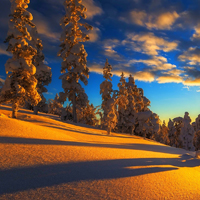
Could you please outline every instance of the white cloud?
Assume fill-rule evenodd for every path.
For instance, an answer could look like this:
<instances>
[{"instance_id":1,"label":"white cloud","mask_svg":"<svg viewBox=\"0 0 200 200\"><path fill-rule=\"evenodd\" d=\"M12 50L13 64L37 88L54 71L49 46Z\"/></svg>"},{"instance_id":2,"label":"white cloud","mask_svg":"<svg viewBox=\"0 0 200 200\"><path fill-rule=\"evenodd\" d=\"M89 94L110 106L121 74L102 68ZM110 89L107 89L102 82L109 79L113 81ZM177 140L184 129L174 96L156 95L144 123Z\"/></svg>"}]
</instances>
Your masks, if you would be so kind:
<instances>
[{"instance_id":1,"label":"white cloud","mask_svg":"<svg viewBox=\"0 0 200 200\"><path fill-rule=\"evenodd\" d=\"M53 39L55 41L59 40L60 36L60 33L54 32L52 29L50 24L49 23L49 19L48 19L38 12L34 10L31 10L31 11L33 15L34 16L33 21L35 24L37 28L39 34L43 35L48 38L51 39Z\"/></svg>"},{"instance_id":2,"label":"white cloud","mask_svg":"<svg viewBox=\"0 0 200 200\"><path fill-rule=\"evenodd\" d=\"M198 39L200 39L200 22L198 25L194 27L195 32L191 38L191 40Z\"/></svg>"},{"instance_id":3,"label":"white cloud","mask_svg":"<svg viewBox=\"0 0 200 200\"><path fill-rule=\"evenodd\" d=\"M103 74L103 66L99 64L93 64L88 67L90 71L90 72L94 72L99 74Z\"/></svg>"},{"instance_id":4,"label":"white cloud","mask_svg":"<svg viewBox=\"0 0 200 200\"><path fill-rule=\"evenodd\" d=\"M2 87L5 81L5 79L4 81L1 77L0 80L0 87Z\"/></svg>"},{"instance_id":5,"label":"white cloud","mask_svg":"<svg viewBox=\"0 0 200 200\"><path fill-rule=\"evenodd\" d=\"M152 73L148 71L143 71L133 72L131 67L127 67L130 65L128 64L117 64L119 65L114 65L111 73L114 75L118 76L120 77L122 72L124 72L124 74L127 78L131 73L133 75L135 79L140 81L151 82L155 80L155 75ZM103 67L105 66L98 64L94 64L90 66L89 67L90 72L94 72L99 74L103 74Z\"/></svg>"},{"instance_id":6,"label":"white cloud","mask_svg":"<svg viewBox=\"0 0 200 200\"><path fill-rule=\"evenodd\" d=\"M139 71L133 74L135 79L140 81L149 82L153 82L155 79L155 75L153 73L146 71Z\"/></svg>"},{"instance_id":7,"label":"white cloud","mask_svg":"<svg viewBox=\"0 0 200 200\"><path fill-rule=\"evenodd\" d=\"M89 42L95 42L99 40L100 36L100 29L96 27L93 27L93 30L90 30L88 34L90 38Z\"/></svg>"},{"instance_id":8,"label":"white cloud","mask_svg":"<svg viewBox=\"0 0 200 200\"><path fill-rule=\"evenodd\" d=\"M127 23L131 23L145 27L151 30L151 29L170 30L176 21L180 16L179 15L176 11L170 12L164 12L159 14L157 13L149 14L144 11L140 10L133 10L129 13L128 17L120 17L120 20L125 22Z\"/></svg>"},{"instance_id":9,"label":"white cloud","mask_svg":"<svg viewBox=\"0 0 200 200\"><path fill-rule=\"evenodd\" d=\"M167 76L161 76L156 79L158 82L159 83L182 83L183 81L182 77L177 75L169 75Z\"/></svg>"},{"instance_id":10,"label":"white cloud","mask_svg":"<svg viewBox=\"0 0 200 200\"><path fill-rule=\"evenodd\" d=\"M189 78L186 76L185 75L185 71L177 69L172 69L167 71L163 71L163 72L158 74L153 71L150 69L145 69L142 71L137 71L131 67L131 62L128 64L122 64L114 65L112 70L112 74L120 77L120 76L123 71L126 77L128 77L131 73L134 77L136 81L137 80L147 82L151 82L156 81L160 84L169 83L181 83L187 88L190 86L200 86L200 78ZM104 65L96 64L94 64L89 67L90 71L90 72L94 72L100 74L102 74Z\"/></svg>"},{"instance_id":11,"label":"white cloud","mask_svg":"<svg viewBox=\"0 0 200 200\"><path fill-rule=\"evenodd\" d=\"M190 86L200 86L200 78L197 78L193 79L189 78L183 81L184 86L185 85Z\"/></svg>"},{"instance_id":12,"label":"white cloud","mask_svg":"<svg viewBox=\"0 0 200 200\"><path fill-rule=\"evenodd\" d=\"M96 4L94 1L95 0L82 0L82 4L87 8L86 15L87 15L87 19L92 19L94 16L103 14L103 10L97 5ZM57 4L58 5L63 5L63 2L65 1L61 0L48 0L48 3L51 3L53 5Z\"/></svg>"},{"instance_id":13,"label":"white cloud","mask_svg":"<svg viewBox=\"0 0 200 200\"><path fill-rule=\"evenodd\" d=\"M155 21L147 23L146 24L149 29L155 28L156 29L169 30L173 27L172 26L175 22L178 17L179 19L179 16L176 11L172 12L169 12L161 13L158 17L154 19Z\"/></svg>"},{"instance_id":14,"label":"white cloud","mask_svg":"<svg viewBox=\"0 0 200 200\"><path fill-rule=\"evenodd\" d=\"M189 92L190 91L190 87L189 86L185 86L182 88L186 88Z\"/></svg>"},{"instance_id":15,"label":"white cloud","mask_svg":"<svg viewBox=\"0 0 200 200\"><path fill-rule=\"evenodd\" d=\"M83 0L83 4L87 9L86 16L87 14L87 19L92 19L94 16L103 14L103 10L98 6L97 6L93 0Z\"/></svg>"},{"instance_id":16,"label":"white cloud","mask_svg":"<svg viewBox=\"0 0 200 200\"><path fill-rule=\"evenodd\" d=\"M177 50L178 42L179 41L173 41L171 42L164 39L160 37L155 36L153 33L149 32L150 33L134 34L130 34L127 36L127 40L125 40L124 39L123 44L131 44L133 49L136 51L144 53L150 55L156 55L160 54L157 52L161 51L168 52L175 50Z\"/></svg>"},{"instance_id":17,"label":"white cloud","mask_svg":"<svg viewBox=\"0 0 200 200\"><path fill-rule=\"evenodd\" d=\"M168 63L167 64L167 59L165 57L159 56L152 56L152 58L144 60L145 59L134 60L136 59L134 59L129 62L134 63L142 63L148 66L151 66L153 71L162 70L169 70L177 67L175 66L177 65L175 65Z\"/></svg>"},{"instance_id":18,"label":"white cloud","mask_svg":"<svg viewBox=\"0 0 200 200\"><path fill-rule=\"evenodd\" d=\"M5 45L1 45L0 48L0 55L12 56L11 55L11 53L7 51L6 50L6 46Z\"/></svg>"},{"instance_id":19,"label":"white cloud","mask_svg":"<svg viewBox=\"0 0 200 200\"><path fill-rule=\"evenodd\" d=\"M168 62L167 58L159 54L162 52L169 52L175 50L177 50L178 43L179 42L175 41L170 42L163 38L155 36L154 34L150 32L151 33L133 34L133 33L128 35L126 40L123 41L122 44L131 46L131 48L135 51L148 55L151 58L145 59L136 59L130 60L130 64L138 63L142 63L147 66L149 67L148 72L164 71L169 70L176 69L176 65L169 63Z\"/></svg>"},{"instance_id":20,"label":"white cloud","mask_svg":"<svg viewBox=\"0 0 200 200\"><path fill-rule=\"evenodd\" d=\"M163 74L172 75L179 75L185 72L182 70L177 69L173 69L166 72L163 72Z\"/></svg>"},{"instance_id":21,"label":"white cloud","mask_svg":"<svg viewBox=\"0 0 200 200\"><path fill-rule=\"evenodd\" d=\"M185 62L190 65L193 65L200 64L200 48L196 47L191 47L181 55L178 57L181 61Z\"/></svg>"},{"instance_id":22,"label":"white cloud","mask_svg":"<svg viewBox=\"0 0 200 200\"><path fill-rule=\"evenodd\" d=\"M144 23L147 17L147 14L143 11L131 11L130 14L131 19L132 23L142 26L145 26L145 23Z\"/></svg>"},{"instance_id":23,"label":"white cloud","mask_svg":"<svg viewBox=\"0 0 200 200\"><path fill-rule=\"evenodd\" d=\"M115 48L120 45L121 45L121 42L119 40L115 39L106 39L108 40L104 40L103 43L104 53L103 51L104 55L105 55L115 60L120 61L122 60L122 57L118 54L116 50L113 49Z\"/></svg>"},{"instance_id":24,"label":"white cloud","mask_svg":"<svg viewBox=\"0 0 200 200\"><path fill-rule=\"evenodd\" d=\"M114 50L109 46L108 46L105 48L104 55L113 59L113 60L117 60L120 61L121 60L121 56L117 53L118 52Z\"/></svg>"},{"instance_id":25,"label":"white cloud","mask_svg":"<svg viewBox=\"0 0 200 200\"><path fill-rule=\"evenodd\" d=\"M54 94L51 92L46 92L43 94L52 95Z\"/></svg>"}]
</instances>

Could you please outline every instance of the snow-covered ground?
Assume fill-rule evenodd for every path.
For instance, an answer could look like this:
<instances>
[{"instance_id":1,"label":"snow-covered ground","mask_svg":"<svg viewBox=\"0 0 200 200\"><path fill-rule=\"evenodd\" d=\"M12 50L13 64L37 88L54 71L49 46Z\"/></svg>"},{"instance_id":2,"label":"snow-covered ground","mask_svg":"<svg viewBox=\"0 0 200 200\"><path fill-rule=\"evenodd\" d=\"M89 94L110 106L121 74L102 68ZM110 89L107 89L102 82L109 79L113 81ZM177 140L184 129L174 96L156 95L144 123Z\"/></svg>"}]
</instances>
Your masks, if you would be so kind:
<instances>
[{"instance_id":1,"label":"snow-covered ground","mask_svg":"<svg viewBox=\"0 0 200 200\"><path fill-rule=\"evenodd\" d=\"M189 152L182 149L178 149L145 139L139 137L113 133L108 137L105 131L61 122L58 117L47 114L34 115L31 111L21 109L18 113L18 119L14 119L10 118L11 110L9 106L0 106L0 199L18 199L22 200L27 199L87 199L93 200L98 199L118 199L125 200L129 199L133 200L138 199L175 199L180 200L189 199L200 200L200 160L194 158L194 152Z\"/></svg>"}]
</instances>

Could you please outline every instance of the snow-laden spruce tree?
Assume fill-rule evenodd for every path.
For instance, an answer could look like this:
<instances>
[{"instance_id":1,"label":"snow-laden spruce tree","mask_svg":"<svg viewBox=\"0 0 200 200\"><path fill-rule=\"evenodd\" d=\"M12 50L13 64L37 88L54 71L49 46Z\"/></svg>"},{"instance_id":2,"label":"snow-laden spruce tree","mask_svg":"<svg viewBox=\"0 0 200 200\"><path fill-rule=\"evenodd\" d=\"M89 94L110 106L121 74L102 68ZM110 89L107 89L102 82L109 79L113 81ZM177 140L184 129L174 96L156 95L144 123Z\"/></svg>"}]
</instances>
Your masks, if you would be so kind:
<instances>
[{"instance_id":1,"label":"snow-laden spruce tree","mask_svg":"<svg viewBox=\"0 0 200 200\"><path fill-rule=\"evenodd\" d=\"M47 89L44 87L47 86L51 81L52 75L51 68L45 64L45 58L43 52L42 54L43 47L42 42L39 37L38 34L36 27L34 27L31 32L32 41L32 45L34 45L35 46L37 50L37 54L33 57L33 64L34 64L36 68L36 72L35 76L38 82L37 85L37 90L40 95L42 99L37 106L34 107L34 113L36 114L38 113L38 109L40 109L41 112L42 110L42 109L45 105L46 100L43 94L41 93L47 92Z\"/></svg>"},{"instance_id":2,"label":"snow-laden spruce tree","mask_svg":"<svg viewBox=\"0 0 200 200\"><path fill-rule=\"evenodd\" d=\"M94 126L98 124L99 120L97 118L97 113L99 106L95 107L94 108L93 104L89 104L89 103L88 101L86 107L82 107L81 111L80 109L77 115L78 118L80 123L86 124L92 126Z\"/></svg>"},{"instance_id":3,"label":"snow-laden spruce tree","mask_svg":"<svg viewBox=\"0 0 200 200\"><path fill-rule=\"evenodd\" d=\"M180 148L183 148L187 150L194 150L194 146L193 142L195 132L194 131L193 125L191 124L191 120L188 112L185 112L184 118L180 117L175 117L172 122L171 118L168 124L168 126L169 130L168 135L170 141L170 145L173 146Z\"/></svg>"},{"instance_id":4,"label":"snow-laden spruce tree","mask_svg":"<svg viewBox=\"0 0 200 200\"><path fill-rule=\"evenodd\" d=\"M142 88L137 88L137 86L135 86L134 93L135 102L135 106L137 114L136 117L136 121L135 126L136 124L135 133L138 135L149 138L156 139L160 133L160 127L159 123L160 121L159 116L155 113L152 112L149 108L151 102L150 101L147 97L144 96L144 92Z\"/></svg>"},{"instance_id":5,"label":"snow-laden spruce tree","mask_svg":"<svg viewBox=\"0 0 200 200\"><path fill-rule=\"evenodd\" d=\"M142 111L137 113L135 128L135 134L140 136L148 138L152 138L152 136L155 136L159 130L159 119L158 115L149 110L150 111Z\"/></svg>"},{"instance_id":6,"label":"snow-laden spruce tree","mask_svg":"<svg viewBox=\"0 0 200 200\"><path fill-rule=\"evenodd\" d=\"M195 128L195 133L193 143L195 147L196 152L197 151L200 149L200 115L198 115L198 117L196 119L194 125L193 123L194 130Z\"/></svg>"},{"instance_id":7,"label":"snow-laden spruce tree","mask_svg":"<svg viewBox=\"0 0 200 200\"><path fill-rule=\"evenodd\" d=\"M200 116L199 114L195 121L195 127L196 131L199 131L200 129Z\"/></svg>"},{"instance_id":8,"label":"snow-laden spruce tree","mask_svg":"<svg viewBox=\"0 0 200 200\"><path fill-rule=\"evenodd\" d=\"M137 85L135 88L135 96L136 106L135 104L137 112L141 112L144 111L144 107L143 96L143 89L141 88L137 88Z\"/></svg>"},{"instance_id":9,"label":"snow-laden spruce tree","mask_svg":"<svg viewBox=\"0 0 200 200\"><path fill-rule=\"evenodd\" d=\"M160 141L161 136L160 131L161 131L160 126L160 121L159 116L155 113L153 113L149 119L149 123L145 124L147 125L147 133L146 137L149 138L155 137L156 141ZM146 112L150 112L148 111L143 111Z\"/></svg>"},{"instance_id":10,"label":"snow-laden spruce tree","mask_svg":"<svg viewBox=\"0 0 200 200\"><path fill-rule=\"evenodd\" d=\"M4 84L3 81L0 80L0 94L2 89L2 88Z\"/></svg>"},{"instance_id":11,"label":"snow-laden spruce tree","mask_svg":"<svg viewBox=\"0 0 200 200\"><path fill-rule=\"evenodd\" d=\"M171 146L174 146L178 148L181 148L182 146L182 141L180 140L181 130L182 126L183 128L183 118L181 117L177 117L173 119L175 129L174 138L175 143Z\"/></svg>"},{"instance_id":12,"label":"snow-laden spruce tree","mask_svg":"<svg viewBox=\"0 0 200 200\"><path fill-rule=\"evenodd\" d=\"M109 135L111 131L114 127L115 128L117 122L116 107L116 102L115 94L113 94L112 83L111 84L112 78L111 80L112 75L111 70L112 70L112 66L108 63L108 58L103 69L103 75L106 80L104 81L100 84L100 93L102 96L102 103L101 107L103 111L103 118L102 120L103 126L107 131L107 132Z\"/></svg>"},{"instance_id":13,"label":"snow-laden spruce tree","mask_svg":"<svg viewBox=\"0 0 200 200\"><path fill-rule=\"evenodd\" d=\"M124 132L130 132L130 134L133 134L135 129L136 117L137 113L136 106L135 92L137 85L136 87L134 79L132 75L130 75L128 79L128 82L126 83L126 87L128 95L127 97L128 103L126 107L126 109L124 113L125 126L123 126Z\"/></svg>"},{"instance_id":14,"label":"snow-laden spruce tree","mask_svg":"<svg viewBox=\"0 0 200 200\"><path fill-rule=\"evenodd\" d=\"M61 20L61 25L63 29L63 32L60 39L61 43L60 45L61 49L58 54L63 60L60 72L64 74L59 77L62 81L62 86L65 92L61 96L66 100L67 97L73 104L73 114L74 122L77 122L76 109L77 96L79 96L79 101L82 96L81 102L85 102L85 106L88 100L86 95L83 95L84 91L82 87L79 82L80 79L87 86L89 75L89 70L87 66L86 67L87 59L86 61L87 54L82 43L89 40L88 34L83 33L82 28L83 26L87 31L93 28L86 23L79 22L81 18L86 19L86 13L85 15L86 10L85 6L82 4L82 0L65 0L64 5L66 13L64 17Z\"/></svg>"},{"instance_id":15,"label":"snow-laden spruce tree","mask_svg":"<svg viewBox=\"0 0 200 200\"><path fill-rule=\"evenodd\" d=\"M174 125L174 123L170 118L168 124L168 130L169 128L168 134L170 145L171 146L175 146L175 135L176 129Z\"/></svg>"},{"instance_id":16,"label":"snow-laden spruce tree","mask_svg":"<svg viewBox=\"0 0 200 200\"><path fill-rule=\"evenodd\" d=\"M139 88L140 94L140 95L142 98L142 111L147 111L151 110L149 109L150 103L151 103L149 99L143 95L144 91L143 93L143 89Z\"/></svg>"},{"instance_id":17,"label":"snow-laden spruce tree","mask_svg":"<svg viewBox=\"0 0 200 200\"><path fill-rule=\"evenodd\" d=\"M164 144L169 145L170 143L168 135L169 130L167 126L166 125L165 121L163 121L163 125L162 123L160 133L160 138L159 142L163 143Z\"/></svg>"},{"instance_id":18,"label":"snow-laden spruce tree","mask_svg":"<svg viewBox=\"0 0 200 200\"><path fill-rule=\"evenodd\" d=\"M150 100L144 96L144 92L142 88L138 88L138 90L136 93L136 107L137 111L136 126L137 127L136 131L135 131L137 135L141 135L144 137L151 138L157 140L157 142L160 137L160 127L159 123L160 121L159 116L155 113L152 112L149 108L150 104ZM142 127L142 129L138 129L138 127ZM142 115L142 119L141 117Z\"/></svg>"},{"instance_id":19,"label":"snow-laden spruce tree","mask_svg":"<svg viewBox=\"0 0 200 200\"><path fill-rule=\"evenodd\" d=\"M120 132L125 132L127 128L125 128L126 126L126 119L125 112L127 108L129 102L128 99L128 91L126 87L126 82L125 77L123 71L121 75L120 82L118 83L119 91L117 97L118 114L117 131Z\"/></svg>"},{"instance_id":20,"label":"snow-laden spruce tree","mask_svg":"<svg viewBox=\"0 0 200 200\"><path fill-rule=\"evenodd\" d=\"M8 35L5 42L8 42L8 46L7 50L13 54L12 58L8 59L5 65L5 70L7 74L8 74L1 92L0 98L0 102L8 102L12 103L12 117L16 118L19 105L27 101L36 106L41 99L41 98L37 91L36 87L37 83L37 79L35 78L36 68L33 64L32 61L37 52L38 51L29 44L32 38L28 29L30 27L32 28L36 26L32 22L33 17L31 13L27 11L29 0L11 0L11 10Z\"/></svg>"},{"instance_id":21,"label":"snow-laden spruce tree","mask_svg":"<svg viewBox=\"0 0 200 200\"><path fill-rule=\"evenodd\" d=\"M187 113L186 111L183 119L183 126L181 128L181 132L179 138L181 145L181 147L187 150L194 150L193 142L194 134L194 129L192 125L189 123L191 123L191 119L190 119L188 111Z\"/></svg>"},{"instance_id":22,"label":"snow-laden spruce tree","mask_svg":"<svg viewBox=\"0 0 200 200\"><path fill-rule=\"evenodd\" d=\"M61 104L59 95L57 93L54 99L55 100L51 99L49 101L48 108L48 112L51 114L57 115L61 116L63 108L62 104Z\"/></svg>"}]
</instances>

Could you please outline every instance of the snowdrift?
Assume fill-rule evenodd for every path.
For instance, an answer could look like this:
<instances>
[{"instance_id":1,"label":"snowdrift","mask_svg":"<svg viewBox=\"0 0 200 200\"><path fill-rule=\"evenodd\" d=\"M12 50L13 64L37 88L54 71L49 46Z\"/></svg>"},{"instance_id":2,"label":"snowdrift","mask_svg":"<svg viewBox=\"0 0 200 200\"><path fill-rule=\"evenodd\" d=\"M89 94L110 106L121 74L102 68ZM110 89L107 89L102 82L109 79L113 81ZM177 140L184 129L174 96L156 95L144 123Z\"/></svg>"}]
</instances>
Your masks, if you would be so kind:
<instances>
[{"instance_id":1,"label":"snowdrift","mask_svg":"<svg viewBox=\"0 0 200 200\"><path fill-rule=\"evenodd\" d=\"M191 152L167 146L139 137L112 133L109 137L105 131L62 122L56 116L45 114L34 115L31 111L21 109L18 114L18 119L14 119L10 118L11 110L9 106L0 106L0 199L125 199L189 199L200 200L200 160L194 158L194 152Z\"/></svg>"}]
</instances>

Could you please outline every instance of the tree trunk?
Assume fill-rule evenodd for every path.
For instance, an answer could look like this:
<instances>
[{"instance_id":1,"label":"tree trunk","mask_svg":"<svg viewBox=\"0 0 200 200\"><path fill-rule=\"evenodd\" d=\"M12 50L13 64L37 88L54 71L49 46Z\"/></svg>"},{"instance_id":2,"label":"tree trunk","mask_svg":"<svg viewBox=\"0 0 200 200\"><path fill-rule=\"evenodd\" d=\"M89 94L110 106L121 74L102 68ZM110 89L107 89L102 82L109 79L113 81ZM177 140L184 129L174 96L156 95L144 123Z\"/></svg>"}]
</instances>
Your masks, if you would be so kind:
<instances>
[{"instance_id":1,"label":"tree trunk","mask_svg":"<svg viewBox=\"0 0 200 200\"><path fill-rule=\"evenodd\" d=\"M18 104L19 103L15 102L12 104L12 118L17 118Z\"/></svg>"},{"instance_id":2,"label":"tree trunk","mask_svg":"<svg viewBox=\"0 0 200 200\"><path fill-rule=\"evenodd\" d=\"M77 119L76 110L76 94L74 91L73 96L73 122L77 123Z\"/></svg>"},{"instance_id":3,"label":"tree trunk","mask_svg":"<svg viewBox=\"0 0 200 200\"><path fill-rule=\"evenodd\" d=\"M135 126L133 124L131 127L130 134L133 135L134 135Z\"/></svg>"},{"instance_id":4,"label":"tree trunk","mask_svg":"<svg viewBox=\"0 0 200 200\"><path fill-rule=\"evenodd\" d=\"M197 150L195 156L195 158L200 158L200 150Z\"/></svg>"},{"instance_id":5,"label":"tree trunk","mask_svg":"<svg viewBox=\"0 0 200 200\"><path fill-rule=\"evenodd\" d=\"M38 112L38 106L34 106L34 114L36 114L37 116Z\"/></svg>"},{"instance_id":6,"label":"tree trunk","mask_svg":"<svg viewBox=\"0 0 200 200\"><path fill-rule=\"evenodd\" d=\"M108 127L107 130L107 134L110 135L111 131L111 127Z\"/></svg>"}]
</instances>

